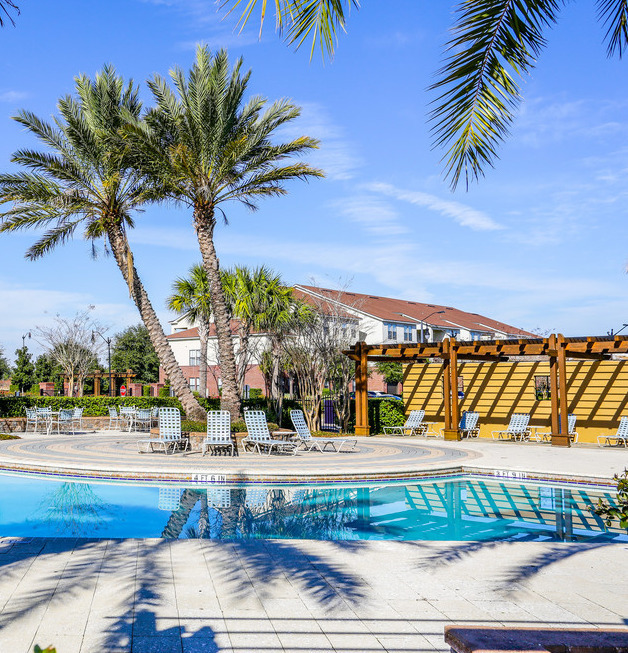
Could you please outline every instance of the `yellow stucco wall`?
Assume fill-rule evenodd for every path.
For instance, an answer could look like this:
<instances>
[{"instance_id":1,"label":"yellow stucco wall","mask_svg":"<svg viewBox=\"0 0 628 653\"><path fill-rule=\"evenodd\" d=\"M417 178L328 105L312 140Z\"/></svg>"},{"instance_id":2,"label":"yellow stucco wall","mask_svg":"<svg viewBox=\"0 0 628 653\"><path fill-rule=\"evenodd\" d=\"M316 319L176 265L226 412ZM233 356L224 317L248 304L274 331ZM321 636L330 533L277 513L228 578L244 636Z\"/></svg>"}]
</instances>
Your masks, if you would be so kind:
<instances>
[{"instance_id":1,"label":"yellow stucco wall","mask_svg":"<svg viewBox=\"0 0 628 653\"><path fill-rule=\"evenodd\" d=\"M491 438L491 431L507 427L512 412L531 413L531 425L550 431L550 400L536 400L534 388L535 375L549 376L549 362L487 363L463 362L458 365L459 374L464 380L464 398L460 400L460 410L474 410L480 413L480 436ZM576 429L579 434L579 442L597 442L597 435L616 432L620 416L628 415L628 361L567 361L569 412L577 415ZM444 407L442 373L442 364L412 364L407 371L404 383L404 398L406 411L423 408L426 412L426 421L434 421L444 425Z\"/></svg>"}]
</instances>

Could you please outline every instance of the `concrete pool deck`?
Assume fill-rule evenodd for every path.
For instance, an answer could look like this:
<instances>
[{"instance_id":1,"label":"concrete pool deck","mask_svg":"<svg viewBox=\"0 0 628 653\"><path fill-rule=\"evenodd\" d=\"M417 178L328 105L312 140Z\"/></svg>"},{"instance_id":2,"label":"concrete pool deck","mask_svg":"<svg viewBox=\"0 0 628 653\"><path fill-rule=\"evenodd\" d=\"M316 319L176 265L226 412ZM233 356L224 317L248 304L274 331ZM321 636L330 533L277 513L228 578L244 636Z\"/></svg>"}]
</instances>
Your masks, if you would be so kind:
<instances>
[{"instance_id":1,"label":"concrete pool deck","mask_svg":"<svg viewBox=\"0 0 628 653\"><path fill-rule=\"evenodd\" d=\"M188 540L0 538L0 652L30 653L35 645L55 645L58 653L182 653L233 652L294 653L447 651L442 632L447 624L534 626L554 628L615 628L628 626L628 545L619 543L493 542L407 542L373 541L333 542L293 540L234 542ZM339 467L360 472L388 473L398 464L414 472L470 466L489 471L552 473L567 477L610 479L628 464L628 451L578 447L567 450L542 445L481 441L455 443L404 438L361 438L357 454L300 454L296 457L246 455L239 458L187 456L141 455L133 451L137 435L111 433L82 436L28 436L22 440L0 442L0 465L59 467L88 471L114 469L127 473L149 469L156 474L187 474L190 468L251 476L294 475L295 468L318 475L337 474Z\"/></svg>"},{"instance_id":2,"label":"concrete pool deck","mask_svg":"<svg viewBox=\"0 0 628 653\"><path fill-rule=\"evenodd\" d=\"M233 457L192 454L137 453L137 441L145 435L118 431L101 431L93 433L66 435L21 434L23 439L0 441L0 470L29 470L41 472L60 472L80 476L131 478L151 480L191 480L195 473L225 474L227 482L242 481L297 482L304 479L321 481L339 479L352 480L412 477L416 474L476 470L486 473L513 472L610 482L613 476L628 466L628 449L582 445L565 448L530 442L525 443L477 439L454 442L425 438L380 436L358 438L356 451L339 453L311 451L301 451L296 455L263 455L248 453Z\"/></svg>"}]
</instances>

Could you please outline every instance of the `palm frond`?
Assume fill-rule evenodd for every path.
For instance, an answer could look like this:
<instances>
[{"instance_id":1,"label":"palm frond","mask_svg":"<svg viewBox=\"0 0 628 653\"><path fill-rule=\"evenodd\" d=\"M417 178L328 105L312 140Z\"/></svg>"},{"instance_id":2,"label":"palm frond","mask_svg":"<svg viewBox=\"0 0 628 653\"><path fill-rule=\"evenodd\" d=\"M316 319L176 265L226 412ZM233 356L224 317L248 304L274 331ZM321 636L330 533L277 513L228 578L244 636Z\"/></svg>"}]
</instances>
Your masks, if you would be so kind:
<instances>
[{"instance_id":1,"label":"palm frond","mask_svg":"<svg viewBox=\"0 0 628 653\"><path fill-rule=\"evenodd\" d=\"M534 66L535 60L545 44L542 30L554 22L564 0L462 0L457 9L453 36L447 45L447 51L451 53L438 73L440 79L430 87L441 94L432 102L437 106L430 112L435 147L446 147L445 172L454 190L463 176L468 187L469 180L475 180L484 175L485 167L492 165L497 155L497 146L506 135L521 98L516 78L526 73Z\"/></svg>"},{"instance_id":2,"label":"palm frond","mask_svg":"<svg viewBox=\"0 0 628 653\"><path fill-rule=\"evenodd\" d=\"M599 18L607 29L605 36L607 43L607 54L609 57L617 53L620 58L622 57L624 48L628 45L628 0L597 0Z\"/></svg>"}]
</instances>

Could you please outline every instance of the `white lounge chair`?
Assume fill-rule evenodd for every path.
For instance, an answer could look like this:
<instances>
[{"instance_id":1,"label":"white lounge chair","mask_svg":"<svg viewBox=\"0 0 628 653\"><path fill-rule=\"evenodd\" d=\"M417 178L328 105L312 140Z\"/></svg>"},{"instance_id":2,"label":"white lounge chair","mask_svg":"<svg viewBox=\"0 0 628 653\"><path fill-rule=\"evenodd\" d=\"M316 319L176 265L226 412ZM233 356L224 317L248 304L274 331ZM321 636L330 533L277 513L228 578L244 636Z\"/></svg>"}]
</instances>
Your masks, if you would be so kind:
<instances>
[{"instance_id":1,"label":"white lounge chair","mask_svg":"<svg viewBox=\"0 0 628 653\"><path fill-rule=\"evenodd\" d=\"M286 441L274 440L271 436L264 411L245 411L244 418L247 427L248 435L242 439L242 444L245 450L249 447L261 454L263 450L270 454L274 451L296 453L299 443Z\"/></svg>"},{"instance_id":2,"label":"white lounge chair","mask_svg":"<svg viewBox=\"0 0 628 653\"><path fill-rule=\"evenodd\" d=\"M412 435L424 435L428 427L423 422L425 414L425 410L412 410L403 426L387 426L383 428L385 434Z\"/></svg>"},{"instance_id":3,"label":"white lounge chair","mask_svg":"<svg viewBox=\"0 0 628 653\"><path fill-rule=\"evenodd\" d=\"M233 456L235 452L233 441L231 435L231 416L229 411L223 410L216 411L207 411L207 435L202 444L202 455L205 455L208 449L215 450L223 450L229 448L231 449L231 455Z\"/></svg>"},{"instance_id":4,"label":"white lounge chair","mask_svg":"<svg viewBox=\"0 0 628 653\"><path fill-rule=\"evenodd\" d=\"M509 439L522 441L529 438L530 432L528 426L530 418L530 414L513 413L511 416L509 425L506 430L492 431L492 438L496 439Z\"/></svg>"},{"instance_id":5,"label":"white lounge chair","mask_svg":"<svg viewBox=\"0 0 628 653\"><path fill-rule=\"evenodd\" d=\"M340 452L345 445L353 450L357 444L357 439L330 438L314 437L311 434L304 417L303 411L299 410L291 410L290 413L291 420L295 429L299 443L306 450L310 450L317 449L322 452L329 446L334 452Z\"/></svg>"},{"instance_id":6,"label":"white lounge chair","mask_svg":"<svg viewBox=\"0 0 628 653\"><path fill-rule=\"evenodd\" d=\"M577 417L575 414L568 414L568 434L572 442L577 442L579 435L575 429ZM535 440L538 442L551 442L552 431L547 432L537 432L535 435Z\"/></svg>"},{"instance_id":7,"label":"white lounge chair","mask_svg":"<svg viewBox=\"0 0 628 653\"><path fill-rule=\"evenodd\" d=\"M182 446L187 447L188 441L182 437L181 424L181 417L179 409L170 407L160 409L159 418L159 437L140 440L137 441L138 452L145 453L149 451L153 452L155 447L163 449L166 454L171 450L172 452L176 449Z\"/></svg>"},{"instance_id":8,"label":"white lounge chair","mask_svg":"<svg viewBox=\"0 0 628 653\"><path fill-rule=\"evenodd\" d=\"M463 411L459 422L458 429L462 438L466 437L471 438L479 436L479 426L478 428L479 413L474 411ZM441 435L444 435L444 428L440 428Z\"/></svg>"},{"instance_id":9,"label":"white lounge chair","mask_svg":"<svg viewBox=\"0 0 628 653\"><path fill-rule=\"evenodd\" d=\"M612 446L613 440L617 446L622 446L628 447L628 417L621 417L617 432L613 435L602 435L598 436L598 446L603 446L607 445Z\"/></svg>"}]
</instances>

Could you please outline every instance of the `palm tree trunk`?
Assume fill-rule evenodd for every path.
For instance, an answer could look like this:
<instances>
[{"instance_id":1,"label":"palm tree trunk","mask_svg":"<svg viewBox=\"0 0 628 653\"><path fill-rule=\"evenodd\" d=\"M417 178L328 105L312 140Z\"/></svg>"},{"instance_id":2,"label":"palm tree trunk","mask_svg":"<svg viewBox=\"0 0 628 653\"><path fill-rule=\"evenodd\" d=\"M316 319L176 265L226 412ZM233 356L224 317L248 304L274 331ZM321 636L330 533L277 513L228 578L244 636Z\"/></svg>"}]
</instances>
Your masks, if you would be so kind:
<instances>
[{"instance_id":1,"label":"palm tree trunk","mask_svg":"<svg viewBox=\"0 0 628 653\"><path fill-rule=\"evenodd\" d=\"M238 389L234 348L229 319L229 315L220 276L219 262L213 241L213 232L215 224L213 208L194 206L194 221L205 270L209 281L211 300L218 345L222 383L221 408L229 411L233 420L241 420L241 399Z\"/></svg>"},{"instance_id":2,"label":"palm tree trunk","mask_svg":"<svg viewBox=\"0 0 628 653\"><path fill-rule=\"evenodd\" d=\"M129 288L142 320L148 331L150 339L166 375L170 380L171 385L175 394L180 401L188 418L198 420L206 420L206 412L200 405L194 396L177 362L157 316L134 266L129 264L128 254L129 250L127 238L121 230L115 227L108 230L108 236L112 252L116 261ZM129 275L133 276L129 282Z\"/></svg>"},{"instance_id":3,"label":"palm tree trunk","mask_svg":"<svg viewBox=\"0 0 628 653\"><path fill-rule=\"evenodd\" d=\"M208 369L207 354L209 334L209 324L200 319L198 328L200 344L199 383L199 392L201 397L206 398L207 396L207 381Z\"/></svg>"}]
</instances>

